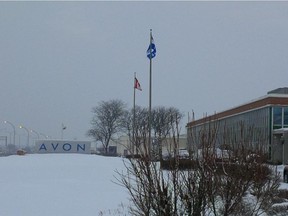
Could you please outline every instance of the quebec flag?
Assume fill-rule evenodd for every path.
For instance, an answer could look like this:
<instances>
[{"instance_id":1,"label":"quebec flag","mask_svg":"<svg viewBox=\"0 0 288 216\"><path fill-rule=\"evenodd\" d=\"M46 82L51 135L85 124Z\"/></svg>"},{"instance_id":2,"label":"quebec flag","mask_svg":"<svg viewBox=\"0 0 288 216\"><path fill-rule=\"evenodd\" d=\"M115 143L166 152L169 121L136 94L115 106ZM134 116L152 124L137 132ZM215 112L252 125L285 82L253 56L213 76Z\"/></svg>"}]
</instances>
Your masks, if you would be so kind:
<instances>
[{"instance_id":1,"label":"quebec flag","mask_svg":"<svg viewBox=\"0 0 288 216\"><path fill-rule=\"evenodd\" d=\"M147 57L150 59L154 58L156 55L156 47L154 43L154 40L151 33L151 42L147 50Z\"/></svg>"}]
</instances>

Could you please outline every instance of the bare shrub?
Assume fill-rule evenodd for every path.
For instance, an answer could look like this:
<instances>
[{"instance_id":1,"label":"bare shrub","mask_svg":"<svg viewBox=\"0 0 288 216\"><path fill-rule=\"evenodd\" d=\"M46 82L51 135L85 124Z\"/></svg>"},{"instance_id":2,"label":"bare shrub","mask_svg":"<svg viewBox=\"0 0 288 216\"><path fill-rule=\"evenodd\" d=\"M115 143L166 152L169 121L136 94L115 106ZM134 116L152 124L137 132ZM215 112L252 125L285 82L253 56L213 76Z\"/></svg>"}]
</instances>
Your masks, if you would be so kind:
<instances>
[{"instance_id":1,"label":"bare shrub","mask_svg":"<svg viewBox=\"0 0 288 216\"><path fill-rule=\"evenodd\" d=\"M265 151L260 148L250 148L249 141L243 132L242 141L220 150L216 145L218 128L217 124L205 125L200 131L196 131L193 138L197 139L199 149L191 151L190 159L185 159L184 164L177 154L178 140L179 136L176 123L171 130L172 146L174 146L173 153L169 159L160 163L152 160L147 154L142 154L141 158L131 158L125 163L126 167L126 172L119 174L118 182L128 190L132 203L130 210L131 215L158 215L189 215L193 216L206 215L219 215L223 216L238 215L260 215L264 213L276 212L273 208L274 203L273 198L279 187L279 175L269 165L264 163L265 159ZM249 136L253 135L250 134L254 131L249 131Z\"/></svg>"}]
</instances>

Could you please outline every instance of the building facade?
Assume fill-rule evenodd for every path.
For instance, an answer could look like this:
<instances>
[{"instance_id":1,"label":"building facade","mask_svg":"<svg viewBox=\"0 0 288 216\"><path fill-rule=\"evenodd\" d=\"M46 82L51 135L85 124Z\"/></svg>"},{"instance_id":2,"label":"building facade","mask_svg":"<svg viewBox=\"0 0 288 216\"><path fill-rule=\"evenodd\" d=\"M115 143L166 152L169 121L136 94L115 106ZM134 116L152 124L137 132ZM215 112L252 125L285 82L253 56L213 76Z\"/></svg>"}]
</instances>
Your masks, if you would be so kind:
<instances>
[{"instance_id":1,"label":"building facade","mask_svg":"<svg viewBox=\"0 0 288 216\"><path fill-rule=\"evenodd\" d=\"M117 140L113 141L110 142L112 143L108 146L110 147L114 147L115 150L117 155L124 156L131 154L131 143L129 137L130 136L120 136ZM169 152L173 152L175 147L173 138L167 138L162 141L161 146L162 147L161 152L164 153ZM187 149L187 138L186 134L183 134L179 136L179 139L177 143L177 148L180 149ZM159 151L159 144L154 143L156 144L152 146L152 151ZM142 144L142 149L141 147L140 152L144 152L143 146Z\"/></svg>"},{"instance_id":2,"label":"building facade","mask_svg":"<svg viewBox=\"0 0 288 216\"><path fill-rule=\"evenodd\" d=\"M283 163L288 161L288 88L284 87L268 92L267 95L247 103L222 112L216 113L210 116L205 116L204 118L192 121L187 124L187 140L190 151L196 151L200 148L201 138L201 131L208 131L215 135L213 139L217 148L224 148L233 145L234 149L238 145L245 145L252 150L261 148L267 155L270 160L274 162L279 162Z\"/></svg>"}]
</instances>

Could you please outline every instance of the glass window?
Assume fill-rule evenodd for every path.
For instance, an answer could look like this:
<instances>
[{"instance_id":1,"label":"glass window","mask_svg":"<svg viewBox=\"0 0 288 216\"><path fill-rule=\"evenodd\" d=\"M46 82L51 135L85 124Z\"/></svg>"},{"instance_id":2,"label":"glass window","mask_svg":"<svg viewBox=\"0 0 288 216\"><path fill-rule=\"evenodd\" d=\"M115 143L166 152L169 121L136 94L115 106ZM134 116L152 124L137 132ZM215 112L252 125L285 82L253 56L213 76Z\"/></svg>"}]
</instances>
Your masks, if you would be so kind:
<instances>
[{"instance_id":1,"label":"glass window","mask_svg":"<svg viewBox=\"0 0 288 216\"><path fill-rule=\"evenodd\" d=\"M273 127L274 129L279 128L283 127L282 126L282 108L280 107L273 107Z\"/></svg>"},{"instance_id":2,"label":"glass window","mask_svg":"<svg viewBox=\"0 0 288 216\"><path fill-rule=\"evenodd\" d=\"M284 127L288 127L288 107L285 107L284 110Z\"/></svg>"}]
</instances>

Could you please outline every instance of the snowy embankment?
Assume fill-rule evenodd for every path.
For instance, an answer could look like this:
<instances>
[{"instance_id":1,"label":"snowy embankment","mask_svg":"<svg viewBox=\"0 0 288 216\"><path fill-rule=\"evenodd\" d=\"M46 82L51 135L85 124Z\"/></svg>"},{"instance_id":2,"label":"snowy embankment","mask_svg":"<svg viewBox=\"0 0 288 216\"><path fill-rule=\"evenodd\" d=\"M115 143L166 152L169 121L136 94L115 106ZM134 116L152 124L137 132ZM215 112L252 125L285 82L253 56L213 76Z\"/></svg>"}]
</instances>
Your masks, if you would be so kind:
<instances>
[{"instance_id":1,"label":"snowy embankment","mask_svg":"<svg viewBox=\"0 0 288 216\"><path fill-rule=\"evenodd\" d=\"M122 204L127 205L128 201L128 195L124 188L114 183L116 174L115 170L121 170L125 167L121 158L115 158L81 154L30 154L23 156L16 156L0 157L0 205L1 207L0 216L15 216L19 215L26 216L69 216L80 216L78 215L92 216L104 214L114 215L113 211L119 211Z\"/></svg>"}]
</instances>

